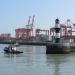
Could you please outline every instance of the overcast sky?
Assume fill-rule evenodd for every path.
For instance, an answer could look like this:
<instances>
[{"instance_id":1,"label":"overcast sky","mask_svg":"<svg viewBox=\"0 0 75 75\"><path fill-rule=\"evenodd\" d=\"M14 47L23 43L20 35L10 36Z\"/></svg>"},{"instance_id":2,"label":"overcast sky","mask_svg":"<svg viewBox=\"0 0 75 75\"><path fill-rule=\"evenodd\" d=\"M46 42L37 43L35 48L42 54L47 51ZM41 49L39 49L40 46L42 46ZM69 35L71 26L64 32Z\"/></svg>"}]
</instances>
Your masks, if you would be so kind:
<instances>
[{"instance_id":1,"label":"overcast sky","mask_svg":"<svg viewBox=\"0 0 75 75\"><path fill-rule=\"evenodd\" d=\"M34 26L35 28L46 29L51 29L49 28L54 26L54 21L57 17L62 21L66 21L66 19L71 19L73 23L74 21L75 23L75 0L0 0L0 34L3 33L12 33L10 34L15 35L15 30L16 28L20 28L25 27L26 23L27 25L28 17L31 16L35 15L35 19Z\"/></svg>"}]
</instances>

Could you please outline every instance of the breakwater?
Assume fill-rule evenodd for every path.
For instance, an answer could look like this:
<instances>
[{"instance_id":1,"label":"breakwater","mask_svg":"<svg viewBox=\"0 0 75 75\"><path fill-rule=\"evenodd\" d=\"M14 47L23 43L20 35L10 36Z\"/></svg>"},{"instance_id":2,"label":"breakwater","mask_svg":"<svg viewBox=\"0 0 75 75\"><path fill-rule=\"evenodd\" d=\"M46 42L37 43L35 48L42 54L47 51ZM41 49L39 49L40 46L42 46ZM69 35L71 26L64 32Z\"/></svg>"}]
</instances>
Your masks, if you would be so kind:
<instances>
[{"instance_id":1,"label":"breakwater","mask_svg":"<svg viewBox=\"0 0 75 75\"><path fill-rule=\"evenodd\" d=\"M39 42L27 41L29 42L25 41L27 42L18 42L19 45L37 45L42 46L40 45L46 46L48 42ZM13 40L12 42L8 41L0 41L0 44L15 44L15 42Z\"/></svg>"},{"instance_id":2,"label":"breakwater","mask_svg":"<svg viewBox=\"0 0 75 75\"><path fill-rule=\"evenodd\" d=\"M66 53L75 52L75 43L49 43L47 44L46 45L46 54L55 54Z\"/></svg>"}]
</instances>

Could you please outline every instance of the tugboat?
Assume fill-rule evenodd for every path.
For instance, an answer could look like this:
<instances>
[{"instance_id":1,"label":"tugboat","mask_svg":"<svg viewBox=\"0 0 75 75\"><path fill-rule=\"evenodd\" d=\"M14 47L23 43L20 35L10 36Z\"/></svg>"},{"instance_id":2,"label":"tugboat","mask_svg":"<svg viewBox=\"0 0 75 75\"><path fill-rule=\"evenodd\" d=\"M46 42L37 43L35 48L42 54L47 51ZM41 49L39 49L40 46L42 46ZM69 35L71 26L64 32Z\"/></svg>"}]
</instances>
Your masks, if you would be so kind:
<instances>
[{"instance_id":1,"label":"tugboat","mask_svg":"<svg viewBox=\"0 0 75 75\"><path fill-rule=\"evenodd\" d=\"M24 53L22 51L18 51L16 46L9 45L9 46L4 48L4 52L7 53L15 54Z\"/></svg>"}]
</instances>

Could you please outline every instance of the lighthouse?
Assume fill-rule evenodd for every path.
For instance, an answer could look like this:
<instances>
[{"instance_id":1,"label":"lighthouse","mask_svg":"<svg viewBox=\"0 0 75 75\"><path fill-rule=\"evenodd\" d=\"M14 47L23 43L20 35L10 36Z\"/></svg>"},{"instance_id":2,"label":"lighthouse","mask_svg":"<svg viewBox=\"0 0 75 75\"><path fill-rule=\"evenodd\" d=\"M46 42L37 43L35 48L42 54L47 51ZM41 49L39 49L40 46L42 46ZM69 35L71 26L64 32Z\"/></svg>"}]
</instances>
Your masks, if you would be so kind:
<instances>
[{"instance_id":1,"label":"lighthouse","mask_svg":"<svg viewBox=\"0 0 75 75\"><path fill-rule=\"evenodd\" d=\"M60 43L60 38L61 40L60 33L61 28L60 25L58 17L56 20L55 18L55 28L54 26L55 35L53 40L55 41L53 42L51 42L47 43L46 48L46 54L60 54L64 53L62 54L66 53L70 53L71 51L72 48L73 50L72 45L71 47L69 43Z\"/></svg>"},{"instance_id":2,"label":"lighthouse","mask_svg":"<svg viewBox=\"0 0 75 75\"><path fill-rule=\"evenodd\" d=\"M55 29L54 27L55 31L55 43L59 43L60 41L60 26L58 17L55 21Z\"/></svg>"}]
</instances>

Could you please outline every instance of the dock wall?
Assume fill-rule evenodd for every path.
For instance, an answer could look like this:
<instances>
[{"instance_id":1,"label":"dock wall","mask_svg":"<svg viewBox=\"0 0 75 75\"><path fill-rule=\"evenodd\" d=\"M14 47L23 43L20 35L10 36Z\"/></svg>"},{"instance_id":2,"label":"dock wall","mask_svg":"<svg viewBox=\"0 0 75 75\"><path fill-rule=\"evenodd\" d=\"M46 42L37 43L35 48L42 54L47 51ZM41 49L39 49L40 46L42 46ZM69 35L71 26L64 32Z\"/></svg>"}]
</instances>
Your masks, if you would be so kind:
<instances>
[{"instance_id":1,"label":"dock wall","mask_svg":"<svg viewBox=\"0 0 75 75\"><path fill-rule=\"evenodd\" d=\"M75 52L75 45L71 45L70 43L50 43L46 45L46 54L59 54L62 53L60 54L65 53Z\"/></svg>"}]
</instances>

